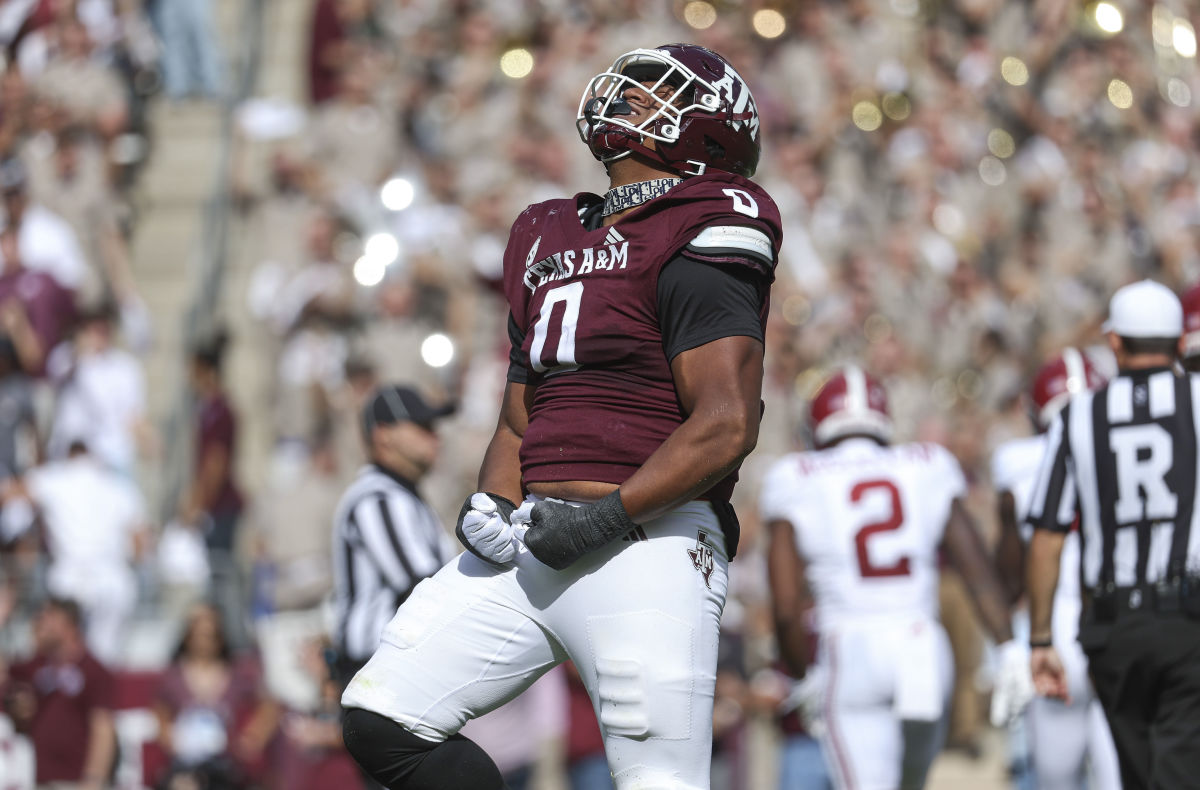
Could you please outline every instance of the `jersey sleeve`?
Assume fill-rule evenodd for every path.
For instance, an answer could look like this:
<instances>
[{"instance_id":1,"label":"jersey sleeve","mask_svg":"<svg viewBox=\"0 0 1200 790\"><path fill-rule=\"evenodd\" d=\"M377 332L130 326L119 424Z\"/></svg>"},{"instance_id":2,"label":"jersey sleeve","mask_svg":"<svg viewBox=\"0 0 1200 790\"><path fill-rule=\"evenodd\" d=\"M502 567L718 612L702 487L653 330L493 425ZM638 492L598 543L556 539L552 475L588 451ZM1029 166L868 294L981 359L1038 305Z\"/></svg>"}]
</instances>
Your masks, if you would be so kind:
<instances>
[{"instance_id":1,"label":"jersey sleeve","mask_svg":"<svg viewBox=\"0 0 1200 790\"><path fill-rule=\"evenodd\" d=\"M968 488L966 478L958 461L950 451L940 445L930 443L933 461L934 480L938 488L945 493L949 501L966 496Z\"/></svg>"},{"instance_id":2,"label":"jersey sleeve","mask_svg":"<svg viewBox=\"0 0 1200 790\"><path fill-rule=\"evenodd\" d=\"M1066 435L1066 419L1071 407L1069 403L1055 418L1047 434L1047 446L1034 488L1027 518L1028 524L1035 529L1044 529L1064 533L1069 531L1076 518L1077 506L1074 494L1075 487L1071 473L1070 445Z\"/></svg>"},{"instance_id":3,"label":"jersey sleeve","mask_svg":"<svg viewBox=\"0 0 1200 790\"><path fill-rule=\"evenodd\" d=\"M794 472L795 460L794 456L785 456L777 461L771 466L763 480L759 495L758 508L760 521L764 523L775 520L794 521L791 504L796 499L799 482Z\"/></svg>"},{"instance_id":4,"label":"jersey sleeve","mask_svg":"<svg viewBox=\"0 0 1200 790\"><path fill-rule=\"evenodd\" d=\"M1013 482L1009 471L1008 444L1001 444L993 453L990 465L990 473L993 487L997 493L1012 490Z\"/></svg>"},{"instance_id":5,"label":"jersey sleeve","mask_svg":"<svg viewBox=\"0 0 1200 790\"><path fill-rule=\"evenodd\" d=\"M782 240L782 222L778 208L772 198L757 184L734 174L715 173L687 179L667 195L662 207L672 212L674 229L668 243L683 256L710 264L747 271L764 278L768 284L772 282Z\"/></svg>"},{"instance_id":6,"label":"jersey sleeve","mask_svg":"<svg viewBox=\"0 0 1200 790\"><path fill-rule=\"evenodd\" d=\"M724 337L747 336L763 342L765 335L764 319L765 283L747 268L730 268L702 261L679 254L665 266L658 280L658 312L664 351L669 362L680 353Z\"/></svg>"},{"instance_id":7,"label":"jersey sleeve","mask_svg":"<svg viewBox=\"0 0 1200 790\"><path fill-rule=\"evenodd\" d=\"M507 330L510 346L507 379L508 383L527 384L532 380L532 372L527 366L522 351L525 335L510 311L508 318Z\"/></svg>"},{"instance_id":8,"label":"jersey sleeve","mask_svg":"<svg viewBox=\"0 0 1200 790\"><path fill-rule=\"evenodd\" d=\"M927 455L926 475L921 488L922 496L928 499L931 517L930 524L936 543L940 543L943 538L945 526L949 523L954 501L966 497L968 488L966 478L956 457L947 448L935 443L926 443L921 446Z\"/></svg>"}]
</instances>

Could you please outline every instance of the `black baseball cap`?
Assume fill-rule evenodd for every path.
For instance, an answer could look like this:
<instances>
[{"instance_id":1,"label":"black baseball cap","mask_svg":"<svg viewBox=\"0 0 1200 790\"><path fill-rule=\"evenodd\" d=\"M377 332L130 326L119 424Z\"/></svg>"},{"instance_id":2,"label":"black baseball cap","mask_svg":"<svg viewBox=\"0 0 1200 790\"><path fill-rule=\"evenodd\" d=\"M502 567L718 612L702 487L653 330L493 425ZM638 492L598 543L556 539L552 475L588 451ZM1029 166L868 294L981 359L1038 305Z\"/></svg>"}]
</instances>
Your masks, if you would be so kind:
<instances>
[{"instance_id":1,"label":"black baseball cap","mask_svg":"<svg viewBox=\"0 0 1200 790\"><path fill-rule=\"evenodd\" d=\"M408 421L426 429L431 429L434 421L455 412L455 404L449 403L439 406L433 406L418 392L411 387L400 385L387 385L379 387L368 401L363 412L363 428L368 439L376 425L385 425Z\"/></svg>"}]
</instances>

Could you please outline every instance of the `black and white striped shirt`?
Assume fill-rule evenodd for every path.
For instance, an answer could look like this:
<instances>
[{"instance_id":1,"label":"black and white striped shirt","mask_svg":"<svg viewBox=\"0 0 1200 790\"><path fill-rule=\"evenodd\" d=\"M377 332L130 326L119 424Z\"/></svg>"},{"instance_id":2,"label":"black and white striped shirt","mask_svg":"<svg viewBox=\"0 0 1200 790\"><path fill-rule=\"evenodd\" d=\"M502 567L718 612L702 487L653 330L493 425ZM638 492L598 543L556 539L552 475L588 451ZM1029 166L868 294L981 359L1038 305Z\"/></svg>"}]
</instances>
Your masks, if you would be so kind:
<instances>
[{"instance_id":1,"label":"black and white striped shirt","mask_svg":"<svg viewBox=\"0 0 1200 790\"><path fill-rule=\"evenodd\" d=\"M1075 395L1053 423L1028 518L1033 527L1065 532L1078 520L1082 542L1081 580L1085 589L1150 584L1200 572L1200 540L1193 536L1200 527L1200 510L1194 506L1198 484L1197 438L1200 433L1200 375L1178 375L1168 367L1123 372L1100 390Z\"/></svg>"},{"instance_id":2,"label":"black and white striped shirt","mask_svg":"<svg viewBox=\"0 0 1200 790\"><path fill-rule=\"evenodd\" d=\"M333 534L334 588L336 623L334 642L342 656L353 661L365 661L376 649L383 629L418 582L436 572L457 553L456 547L442 527L437 516L421 498L412 484L376 464L362 468L343 496L335 513Z\"/></svg>"}]
</instances>

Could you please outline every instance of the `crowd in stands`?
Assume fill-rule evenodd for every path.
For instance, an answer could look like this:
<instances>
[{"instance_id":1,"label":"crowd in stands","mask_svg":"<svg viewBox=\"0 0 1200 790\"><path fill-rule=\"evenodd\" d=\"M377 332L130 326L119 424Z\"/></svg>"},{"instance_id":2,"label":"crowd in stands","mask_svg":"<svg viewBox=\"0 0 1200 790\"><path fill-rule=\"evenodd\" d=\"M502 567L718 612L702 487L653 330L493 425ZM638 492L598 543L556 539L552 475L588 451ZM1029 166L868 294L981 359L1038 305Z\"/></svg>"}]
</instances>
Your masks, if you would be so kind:
<instances>
[{"instance_id":1,"label":"crowd in stands","mask_svg":"<svg viewBox=\"0 0 1200 790\"><path fill-rule=\"evenodd\" d=\"M358 414L377 383L404 381L459 404L425 495L450 525L492 430L508 357L500 262L509 224L528 202L604 188L603 171L576 137L573 121L583 86L621 51L683 39L721 51L754 88L765 137L757 179L780 204L786 231L769 324L765 425L738 489L744 534L725 618L731 645L718 700L720 787L747 787L746 719L773 716L789 689L775 671L762 554L751 503L769 461L801 442L805 399L834 364L857 360L888 385L899 436L943 442L969 474L973 513L985 528L995 522L987 459L996 443L1031 430L1022 395L1031 372L1064 345L1094 346L1108 296L1124 282L1151 276L1180 291L1200 280L1200 74L1195 55L1200 6L1183 0L1101 2L1117 16L1071 0L827 0L735 3L554 0L311 0L303 96L259 96L238 107L231 209L246 226L241 257L255 261L247 287L222 306L227 318L246 313L256 332L203 338L188 353L195 410L190 480L165 525L139 488L138 466L155 459L157 429L148 419L140 355L154 342L151 325L177 316L149 316L130 268L131 184L159 141L145 122L147 102L220 96L224 77L206 0L12 0L0 4L0 192L0 542L4 547L0 657L10 721L32 737L39 780L142 781L177 788L201 765L210 787L351 787L355 773L338 755L337 706L321 611L331 583L329 526L338 496L363 459ZM984 722L977 678L984 642L951 573L942 600L960 677L950 743L974 754ZM596 743L576 686L565 673L533 701L550 741L566 745L573 788L596 788ZM143 733L137 780L121 774L128 762L100 748L57 752L69 719L74 743L109 741L122 694L154 714L122 725ZM130 656L129 623L148 612L170 624L179 646L148 668ZM244 386L223 374L226 348L256 361L262 385ZM266 433L271 452L261 469L239 468L241 437ZM515 788L539 755L529 751L503 764Z\"/></svg>"}]
</instances>

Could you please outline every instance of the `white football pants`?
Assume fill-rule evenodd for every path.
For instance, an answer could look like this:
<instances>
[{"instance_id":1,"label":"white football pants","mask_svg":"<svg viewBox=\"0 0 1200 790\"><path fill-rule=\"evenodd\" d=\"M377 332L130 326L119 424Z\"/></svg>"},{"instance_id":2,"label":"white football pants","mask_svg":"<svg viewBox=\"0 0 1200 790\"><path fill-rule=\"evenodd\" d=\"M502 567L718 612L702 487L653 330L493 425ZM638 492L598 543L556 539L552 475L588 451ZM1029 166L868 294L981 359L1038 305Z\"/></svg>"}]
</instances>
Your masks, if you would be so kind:
<instances>
[{"instance_id":1,"label":"white football pants","mask_svg":"<svg viewBox=\"0 0 1200 790\"><path fill-rule=\"evenodd\" d=\"M822 710L821 745L835 786L842 790L909 790L923 787L928 769L940 749L945 736L945 713L953 681L953 661L948 639L940 623L920 614L894 614L844 621L821 631L818 660L826 682Z\"/></svg>"},{"instance_id":2,"label":"white football pants","mask_svg":"<svg viewBox=\"0 0 1200 790\"><path fill-rule=\"evenodd\" d=\"M522 546L513 567L498 569L465 552L417 586L384 631L379 649L350 683L342 699L344 706L361 708L391 718L419 736L438 743L459 730L467 720L485 714L515 697L552 667L570 658L577 666L595 707L617 790L703 790L708 789L719 621L727 592L727 557L722 533L710 504L696 500L642 526L640 534L616 540L559 573L540 563Z\"/></svg>"}]
</instances>

